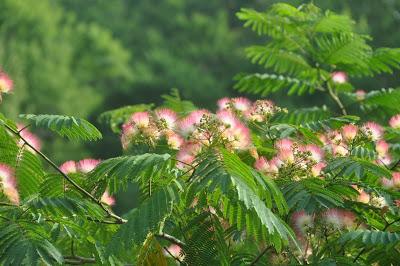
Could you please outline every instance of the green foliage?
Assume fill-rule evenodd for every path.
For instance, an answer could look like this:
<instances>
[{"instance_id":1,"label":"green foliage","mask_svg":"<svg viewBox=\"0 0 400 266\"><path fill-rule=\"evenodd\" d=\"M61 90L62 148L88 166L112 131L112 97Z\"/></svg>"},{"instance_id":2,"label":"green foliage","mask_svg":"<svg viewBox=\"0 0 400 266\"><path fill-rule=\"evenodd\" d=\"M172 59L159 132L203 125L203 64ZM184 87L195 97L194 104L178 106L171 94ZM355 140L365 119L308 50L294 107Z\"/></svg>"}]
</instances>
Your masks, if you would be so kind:
<instances>
[{"instance_id":1,"label":"green foliage","mask_svg":"<svg viewBox=\"0 0 400 266\"><path fill-rule=\"evenodd\" d=\"M172 185L154 192L148 199L141 204L140 207L132 210L126 215L128 222L120 227L113 237L109 247L110 251L117 252L123 245L126 249L135 244L141 244L145 240L147 235L152 232L156 233L160 225L165 218L172 211L173 203L179 200L176 187Z\"/></svg>"},{"instance_id":2,"label":"green foliage","mask_svg":"<svg viewBox=\"0 0 400 266\"><path fill-rule=\"evenodd\" d=\"M380 231L362 230L355 230L357 231L352 231L347 233L343 235L342 236L340 240L343 243L349 241L360 241L365 244L368 245L380 245L378 244L385 245L395 243L400 241L400 234L398 233L384 232Z\"/></svg>"},{"instance_id":3,"label":"green foliage","mask_svg":"<svg viewBox=\"0 0 400 266\"><path fill-rule=\"evenodd\" d=\"M239 19L244 21L244 26L249 27L259 35L264 35L269 37L267 45L261 46L252 46L246 49L247 57L253 62L263 66L270 72L261 74L244 74L237 76L238 83L234 86L240 91L258 94L264 96L285 88L289 89L289 95L296 94L313 93L317 90L323 91L330 90L332 86L339 91L341 86L332 83L329 76L332 71L342 71L355 76L371 76L382 73L391 73L395 70L400 68L400 56L399 49L384 48L372 49L368 43L370 37L356 32L354 28L354 22L348 17L330 12L324 12L312 4L306 4L298 8L287 4L277 3L264 13L249 9L242 9L237 15Z\"/></svg>"},{"instance_id":4,"label":"green foliage","mask_svg":"<svg viewBox=\"0 0 400 266\"><path fill-rule=\"evenodd\" d=\"M58 134L63 137L66 137L72 140L97 140L102 138L102 134L97 128L87 121L83 119L70 116L56 115L39 115L28 114L24 115L20 115L20 117L32 121L36 127L43 127L57 133Z\"/></svg>"}]
</instances>

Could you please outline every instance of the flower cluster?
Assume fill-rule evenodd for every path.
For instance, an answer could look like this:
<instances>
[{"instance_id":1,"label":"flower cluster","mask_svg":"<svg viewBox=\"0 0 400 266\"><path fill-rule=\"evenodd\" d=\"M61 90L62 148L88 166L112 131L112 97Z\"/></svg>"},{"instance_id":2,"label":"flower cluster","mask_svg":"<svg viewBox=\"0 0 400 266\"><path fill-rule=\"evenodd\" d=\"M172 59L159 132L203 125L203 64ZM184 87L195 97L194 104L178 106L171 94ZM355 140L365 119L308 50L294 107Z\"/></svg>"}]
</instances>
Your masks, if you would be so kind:
<instances>
[{"instance_id":1,"label":"flower cluster","mask_svg":"<svg viewBox=\"0 0 400 266\"><path fill-rule=\"evenodd\" d=\"M309 176L318 177L322 177L322 171L326 164L324 161L324 152L322 148L314 144L303 145L290 139L286 138L276 141L275 146L277 153L271 160L268 160L262 156L257 159L254 166L258 170L272 176L289 176L286 174L290 173L294 175L293 178L297 179Z\"/></svg>"},{"instance_id":2,"label":"flower cluster","mask_svg":"<svg viewBox=\"0 0 400 266\"><path fill-rule=\"evenodd\" d=\"M85 174L90 172L95 169L97 165L102 161L100 160L92 159L90 158L86 158L88 159L84 159L77 162L73 161L69 161L65 162L59 167L61 171L65 174L83 173ZM102 196L101 201L106 204L111 206L115 204L115 199L111 196L107 190L106 190Z\"/></svg>"},{"instance_id":3,"label":"flower cluster","mask_svg":"<svg viewBox=\"0 0 400 266\"><path fill-rule=\"evenodd\" d=\"M177 155L178 163L178 167L183 168L188 164L192 163L198 153L205 147L209 147L213 145L221 145L230 150L242 151L251 150L253 146L251 139L251 133L248 124L255 123L266 122L274 114L283 110L275 106L271 101L265 100L261 100L253 102L246 98L240 97L236 98L223 98L218 101L218 109L216 113L212 113L207 110L202 109L193 111L185 116L181 117L175 112L169 109L159 109L152 112L149 111L133 113L130 118L122 127L121 143L123 148L126 149L135 144L146 144L150 146L155 146L165 142L170 149L180 150Z\"/></svg>"},{"instance_id":4,"label":"flower cluster","mask_svg":"<svg viewBox=\"0 0 400 266\"><path fill-rule=\"evenodd\" d=\"M6 73L0 70L0 102L2 98L2 93L8 94L9 93L13 90L13 82Z\"/></svg>"},{"instance_id":5,"label":"flower cluster","mask_svg":"<svg viewBox=\"0 0 400 266\"><path fill-rule=\"evenodd\" d=\"M1 163L0 166L0 176L1 188L3 192L8 198L11 202L15 204L19 204L19 194L17 188L17 183L16 179L14 175L14 171L10 166Z\"/></svg>"},{"instance_id":6,"label":"flower cluster","mask_svg":"<svg viewBox=\"0 0 400 266\"><path fill-rule=\"evenodd\" d=\"M21 124L17 124L17 128L19 131L20 136L23 138L31 145L37 150L40 151L42 146L41 140L36 135L29 131L25 125ZM26 146L22 140L20 138L18 145L21 147L25 146L24 147L29 149L32 153L33 151L33 150Z\"/></svg>"}]
</instances>

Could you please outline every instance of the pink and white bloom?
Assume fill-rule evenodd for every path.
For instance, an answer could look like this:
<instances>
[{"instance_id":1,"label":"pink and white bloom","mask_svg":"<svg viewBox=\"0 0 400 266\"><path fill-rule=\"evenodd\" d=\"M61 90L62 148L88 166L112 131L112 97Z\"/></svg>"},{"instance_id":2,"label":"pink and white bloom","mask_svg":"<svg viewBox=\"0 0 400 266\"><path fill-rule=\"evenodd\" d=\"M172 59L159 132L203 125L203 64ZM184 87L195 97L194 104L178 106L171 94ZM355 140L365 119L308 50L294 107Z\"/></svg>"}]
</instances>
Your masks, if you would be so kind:
<instances>
[{"instance_id":1,"label":"pink and white bloom","mask_svg":"<svg viewBox=\"0 0 400 266\"><path fill-rule=\"evenodd\" d=\"M265 157L261 156L256 160L254 164L254 168L261 172L268 172L270 168L270 167L269 163Z\"/></svg>"},{"instance_id":2,"label":"pink and white bloom","mask_svg":"<svg viewBox=\"0 0 400 266\"><path fill-rule=\"evenodd\" d=\"M347 141L352 141L356 136L358 131L358 127L357 126L352 124L349 124L342 127L342 134L343 138Z\"/></svg>"},{"instance_id":3,"label":"pink and white bloom","mask_svg":"<svg viewBox=\"0 0 400 266\"><path fill-rule=\"evenodd\" d=\"M350 211L334 208L326 211L323 215L324 218L327 223L331 225L336 229L349 228L353 227L355 223L356 216Z\"/></svg>"},{"instance_id":4,"label":"pink and white bloom","mask_svg":"<svg viewBox=\"0 0 400 266\"><path fill-rule=\"evenodd\" d=\"M126 123L122 125L122 126L121 142L123 149L127 149L130 143L132 138L138 133L139 133L138 129L131 123Z\"/></svg>"},{"instance_id":5,"label":"pink and white bloom","mask_svg":"<svg viewBox=\"0 0 400 266\"><path fill-rule=\"evenodd\" d=\"M101 202L102 202L110 206L113 206L115 203L115 198L110 195L107 189L102 196L101 198Z\"/></svg>"},{"instance_id":6,"label":"pink and white bloom","mask_svg":"<svg viewBox=\"0 0 400 266\"><path fill-rule=\"evenodd\" d=\"M1 185L3 192L8 198L11 202L15 204L19 204L19 194L17 188L17 184L16 179L14 175L14 170L9 166L5 164L1 163L0 164L0 177Z\"/></svg>"},{"instance_id":7,"label":"pink and white bloom","mask_svg":"<svg viewBox=\"0 0 400 266\"><path fill-rule=\"evenodd\" d=\"M77 171L77 167L75 162L73 161L68 161L66 162L65 162L59 167L60 169L64 174L69 174L78 172Z\"/></svg>"},{"instance_id":8,"label":"pink and white bloom","mask_svg":"<svg viewBox=\"0 0 400 266\"><path fill-rule=\"evenodd\" d=\"M389 149L389 144L384 140L378 140L375 145L375 149L379 156L384 156L388 153Z\"/></svg>"},{"instance_id":9,"label":"pink and white bloom","mask_svg":"<svg viewBox=\"0 0 400 266\"><path fill-rule=\"evenodd\" d=\"M1 98L1 93L10 93L13 89L13 82L6 73L5 73L0 70L0 96Z\"/></svg>"},{"instance_id":10,"label":"pink and white bloom","mask_svg":"<svg viewBox=\"0 0 400 266\"><path fill-rule=\"evenodd\" d=\"M347 82L348 78L346 73L341 71L337 71L339 72L333 72L331 75L332 81L339 84L343 84L343 83Z\"/></svg>"},{"instance_id":11,"label":"pink and white bloom","mask_svg":"<svg viewBox=\"0 0 400 266\"><path fill-rule=\"evenodd\" d=\"M251 144L251 134L249 128L248 128L242 123L238 123L234 126L236 127L230 128L228 129L223 132L223 135L229 142L230 147L234 149L241 150L246 150L250 148Z\"/></svg>"},{"instance_id":12,"label":"pink and white bloom","mask_svg":"<svg viewBox=\"0 0 400 266\"><path fill-rule=\"evenodd\" d=\"M390 154L386 154L382 156L378 156L377 160L376 161L377 164L379 165L386 166L386 167L392 163L392 158Z\"/></svg>"},{"instance_id":13,"label":"pink and white bloom","mask_svg":"<svg viewBox=\"0 0 400 266\"><path fill-rule=\"evenodd\" d=\"M374 122L366 122L362 127L362 131L374 141L376 141L382 138L384 131L384 129L378 124Z\"/></svg>"},{"instance_id":14,"label":"pink and white bloom","mask_svg":"<svg viewBox=\"0 0 400 266\"><path fill-rule=\"evenodd\" d=\"M360 89L361 90L357 90L355 93L356 97L356 99L360 101L365 99L366 92L365 91Z\"/></svg>"},{"instance_id":15,"label":"pink and white bloom","mask_svg":"<svg viewBox=\"0 0 400 266\"><path fill-rule=\"evenodd\" d=\"M252 103L249 99L242 97L236 97L238 98L233 98L232 101L233 106L236 110L244 112L249 110L251 107Z\"/></svg>"},{"instance_id":16,"label":"pink and white bloom","mask_svg":"<svg viewBox=\"0 0 400 266\"><path fill-rule=\"evenodd\" d=\"M167 256L171 256L171 255L176 258L183 259L184 257L181 247L175 244L171 244L164 252L164 255Z\"/></svg>"},{"instance_id":17,"label":"pink and white bloom","mask_svg":"<svg viewBox=\"0 0 400 266\"><path fill-rule=\"evenodd\" d=\"M168 129L172 129L175 128L177 119L177 114L173 110L165 108L154 111L156 112L155 113L155 114L158 120L165 121L166 125Z\"/></svg>"},{"instance_id":18,"label":"pink and white bloom","mask_svg":"<svg viewBox=\"0 0 400 266\"><path fill-rule=\"evenodd\" d=\"M296 235L304 236L307 232L307 229L313 226L313 217L305 212L304 210L300 210L302 211L297 211L292 214L291 219Z\"/></svg>"},{"instance_id":19,"label":"pink and white bloom","mask_svg":"<svg viewBox=\"0 0 400 266\"><path fill-rule=\"evenodd\" d=\"M324 153L322 149L316 145L314 144L309 144L302 148L306 151L311 153L311 159L315 161L316 162L321 162L324 157Z\"/></svg>"},{"instance_id":20,"label":"pink and white bloom","mask_svg":"<svg viewBox=\"0 0 400 266\"><path fill-rule=\"evenodd\" d=\"M77 162L77 167L78 171L84 173L88 173L95 169L97 165L102 161L100 160L99 160L88 158L89 159L84 159Z\"/></svg>"},{"instance_id":21,"label":"pink and white bloom","mask_svg":"<svg viewBox=\"0 0 400 266\"><path fill-rule=\"evenodd\" d=\"M293 143L294 145L293 141L287 138L283 138L285 139L281 139L277 141L276 140L275 147L280 151L285 150L289 150L291 151L292 149Z\"/></svg>"},{"instance_id":22,"label":"pink and white bloom","mask_svg":"<svg viewBox=\"0 0 400 266\"><path fill-rule=\"evenodd\" d=\"M398 114L390 118L389 123L390 127L397 129L400 129L400 114Z\"/></svg>"},{"instance_id":23,"label":"pink and white bloom","mask_svg":"<svg viewBox=\"0 0 400 266\"><path fill-rule=\"evenodd\" d=\"M392 178L393 184L396 188L400 188L400 172L395 172L393 173L392 174Z\"/></svg>"},{"instance_id":24,"label":"pink and white bloom","mask_svg":"<svg viewBox=\"0 0 400 266\"><path fill-rule=\"evenodd\" d=\"M229 98L225 97L223 98L222 98L217 101L217 105L219 110L224 110L229 109L229 105L231 101Z\"/></svg>"},{"instance_id":25,"label":"pink and white bloom","mask_svg":"<svg viewBox=\"0 0 400 266\"><path fill-rule=\"evenodd\" d=\"M193 133L198 125L200 124L203 117L210 114L209 110L202 109L201 110L197 110L190 113L189 115L184 118L180 120L179 125L180 131L184 137L188 136Z\"/></svg>"},{"instance_id":26,"label":"pink and white bloom","mask_svg":"<svg viewBox=\"0 0 400 266\"><path fill-rule=\"evenodd\" d=\"M222 123L230 128L233 128L240 123L241 123L240 121L231 111L227 110L222 110L217 112L217 117Z\"/></svg>"},{"instance_id":27,"label":"pink and white bloom","mask_svg":"<svg viewBox=\"0 0 400 266\"><path fill-rule=\"evenodd\" d=\"M176 133L172 131L168 131L166 134L166 139L169 147L173 149L177 150L181 147L184 142L184 140L181 136Z\"/></svg>"},{"instance_id":28,"label":"pink and white bloom","mask_svg":"<svg viewBox=\"0 0 400 266\"><path fill-rule=\"evenodd\" d=\"M394 186L393 179L389 179L384 177L382 177L380 181L382 186L387 189L391 189L395 187Z\"/></svg>"},{"instance_id":29,"label":"pink and white bloom","mask_svg":"<svg viewBox=\"0 0 400 266\"><path fill-rule=\"evenodd\" d=\"M139 128L145 128L149 126L150 122L150 116L148 112L136 112L131 116L130 120L133 124Z\"/></svg>"},{"instance_id":30,"label":"pink and white bloom","mask_svg":"<svg viewBox=\"0 0 400 266\"><path fill-rule=\"evenodd\" d=\"M326 166L326 163L322 162L320 162L312 166L311 171L312 175L315 177L317 177L321 175L322 171Z\"/></svg>"}]
</instances>

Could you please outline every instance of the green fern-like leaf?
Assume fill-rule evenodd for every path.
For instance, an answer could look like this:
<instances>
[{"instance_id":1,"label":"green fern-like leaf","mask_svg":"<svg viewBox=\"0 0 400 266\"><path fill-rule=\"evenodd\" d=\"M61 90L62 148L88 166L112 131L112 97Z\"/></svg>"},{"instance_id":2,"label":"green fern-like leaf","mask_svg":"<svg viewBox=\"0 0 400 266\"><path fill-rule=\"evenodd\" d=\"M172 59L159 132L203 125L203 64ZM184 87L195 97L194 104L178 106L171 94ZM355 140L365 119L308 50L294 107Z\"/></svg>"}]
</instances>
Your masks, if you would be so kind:
<instances>
[{"instance_id":1,"label":"green fern-like leaf","mask_svg":"<svg viewBox=\"0 0 400 266\"><path fill-rule=\"evenodd\" d=\"M326 105L322 107L300 108L299 108L294 111L286 113L278 113L271 121L271 122L276 123L285 123L294 125L298 125L324 120L329 118L331 114L331 112L327 109Z\"/></svg>"},{"instance_id":2,"label":"green fern-like leaf","mask_svg":"<svg viewBox=\"0 0 400 266\"><path fill-rule=\"evenodd\" d=\"M78 139L87 140L97 140L102 138L102 135L97 128L87 121L83 119L70 116L54 115L44 115L46 114L39 115L27 114L25 115L20 115L20 117L32 121L35 126L39 127L43 127L52 131L58 134L63 137L73 140L80 140Z\"/></svg>"},{"instance_id":3,"label":"green fern-like leaf","mask_svg":"<svg viewBox=\"0 0 400 266\"><path fill-rule=\"evenodd\" d=\"M63 262L63 258L60 252L46 237L48 233L45 228L38 224L6 222L0 225L0 262L4 265L36 265L40 263L43 263L47 265L61 264Z\"/></svg>"},{"instance_id":4,"label":"green fern-like leaf","mask_svg":"<svg viewBox=\"0 0 400 266\"><path fill-rule=\"evenodd\" d=\"M391 172L387 169L383 167L377 165L369 161L362 159L353 157L351 158L347 158L341 157L343 158L336 158L330 161L328 165L325 169L325 171L330 172L334 172L343 176L354 176L358 178L364 178L366 174L372 174L376 179L382 177L386 177L391 178Z\"/></svg>"},{"instance_id":5,"label":"green fern-like leaf","mask_svg":"<svg viewBox=\"0 0 400 266\"><path fill-rule=\"evenodd\" d=\"M251 46L246 49L246 53L247 57L251 59L252 63L257 63L264 66L265 68L269 68L273 69L276 73L285 73L290 75L298 73L305 71L312 69L311 68L305 59L300 55L293 52L277 48L271 47L271 45L267 45L265 46Z\"/></svg>"},{"instance_id":6,"label":"green fern-like leaf","mask_svg":"<svg viewBox=\"0 0 400 266\"><path fill-rule=\"evenodd\" d=\"M196 106L191 102L186 100L182 100L182 99L178 90L179 89L172 89L170 95L162 95L163 100L164 98L163 106L167 108L171 109L178 113L183 115L192 111L196 109Z\"/></svg>"},{"instance_id":7,"label":"green fern-like leaf","mask_svg":"<svg viewBox=\"0 0 400 266\"><path fill-rule=\"evenodd\" d=\"M267 96L267 95L285 88L289 89L288 95L296 94L301 95L307 92L312 93L318 85L317 83L310 79L303 79L273 74L261 74L258 73L246 75L245 74L237 75L234 79L238 81L234 87L241 92L245 92L249 93L256 94L263 96Z\"/></svg>"},{"instance_id":8,"label":"green fern-like leaf","mask_svg":"<svg viewBox=\"0 0 400 266\"><path fill-rule=\"evenodd\" d=\"M344 243L348 241L360 241L365 244L368 245L376 245L380 244L385 245L393 243L398 243L400 240L400 233L388 232L381 231L361 230L355 230L357 231L352 231L348 232L341 236L340 240L343 244Z\"/></svg>"},{"instance_id":9,"label":"green fern-like leaf","mask_svg":"<svg viewBox=\"0 0 400 266\"><path fill-rule=\"evenodd\" d=\"M363 100L362 104L367 105L374 105L396 111L396 112L400 111L400 89L396 88L398 89L383 89L369 92L365 97L364 102Z\"/></svg>"},{"instance_id":10,"label":"green fern-like leaf","mask_svg":"<svg viewBox=\"0 0 400 266\"><path fill-rule=\"evenodd\" d=\"M100 163L92 173L88 177L89 182L88 186L93 193L98 197L102 195L102 194L107 186L110 190L110 194L116 192L127 185L128 181L139 181L141 177L155 175L157 171L161 171L167 167L170 162L170 155L166 154L161 155L159 154L141 154L143 155L116 157L106 160Z\"/></svg>"},{"instance_id":11,"label":"green fern-like leaf","mask_svg":"<svg viewBox=\"0 0 400 266\"><path fill-rule=\"evenodd\" d=\"M134 209L125 216L128 220L128 222L120 227L113 237L109 247L109 250L116 252L124 245L125 247L129 247L135 244L141 244L149 233L157 231L161 222L171 211L173 206L173 202L178 200L177 189L173 186L169 186L154 192L151 197L144 202L137 208Z\"/></svg>"},{"instance_id":12,"label":"green fern-like leaf","mask_svg":"<svg viewBox=\"0 0 400 266\"><path fill-rule=\"evenodd\" d=\"M23 199L39 192L40 185L43 179L44 175L41 162L37 156L25 149L19 156L18 161L16 167L16 174L18 186L19 193L22 199Z\"/></svg>"}]
</instances>

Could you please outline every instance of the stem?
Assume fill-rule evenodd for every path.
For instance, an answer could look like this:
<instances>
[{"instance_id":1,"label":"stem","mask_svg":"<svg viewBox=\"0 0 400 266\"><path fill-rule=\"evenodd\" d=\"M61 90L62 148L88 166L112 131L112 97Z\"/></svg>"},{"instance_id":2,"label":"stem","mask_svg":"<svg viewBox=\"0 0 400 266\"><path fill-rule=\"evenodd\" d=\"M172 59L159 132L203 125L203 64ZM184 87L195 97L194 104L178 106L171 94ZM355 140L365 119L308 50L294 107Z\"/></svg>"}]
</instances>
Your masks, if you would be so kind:
<instances>
[{"instance_id":1,"label":"stem","mask_svg":"<svg viewBox=\"0 0 400 266\"><path fill-rule=\"evenodd\" d=\"M64 257L64 261L66 264L75 265L80 265L88 263L94 263L96 262L95 258L89 258L78 256L72 255L74 256L66 256Z\"/></svg>"},{"instance_id":2,"label":"stem","mask_svg":"<svg viewBox=\"0 0 400 266\"><path fill-rule=\"evenodd\" d=\"M337 94L331 89L329 85L327 85L329 94L334 101L336 102L340 109L343 115L347 115L347 112L343 104Z\"/></svg>"},{"instance_id":3,"label":"stem","mask_svg":"<svg viewBox=\"0 0 400 266\"><path fill-rule=\"evenodd\" d=\"M272 246L267 246L249 265L249 266L254 265L262 258L271 247Z\"/></svg>"},{"instance_id":4,"label":"stem","mask_svg":"<svg viewBox=\"0 0 400 266\"><path fill-rule=\"evenodd\" d=\"M3 123L3 124L8 131L12 133L19 138L28 146L34 151L59 173L63 176L65 180L66 180L80 192L102 208L106 213L107 211L108 216L113 218L117 220L119 224L122 224L127 222L128 221L124 219L115 214L109 209L102 204L101 201L98 200L94 197L87 191L80 186L72 179L69 176L62 172L60 168L44 154L31 145L26 139L22 137L18 131L16 131L5 123Z\"/></svg>"},{"instance_id":5,"label":"stem","mask_svg":"<svg viewBox=\"0 0 400 266\"><path fill-rule=\"evenodd\" d=\"M182 248L186 245L185 243L178 239L173 236L169 235L165 233L159 233L161 234L156 234L155 236L166 240L181 247Z\"/></svg>"}]
</instances>

